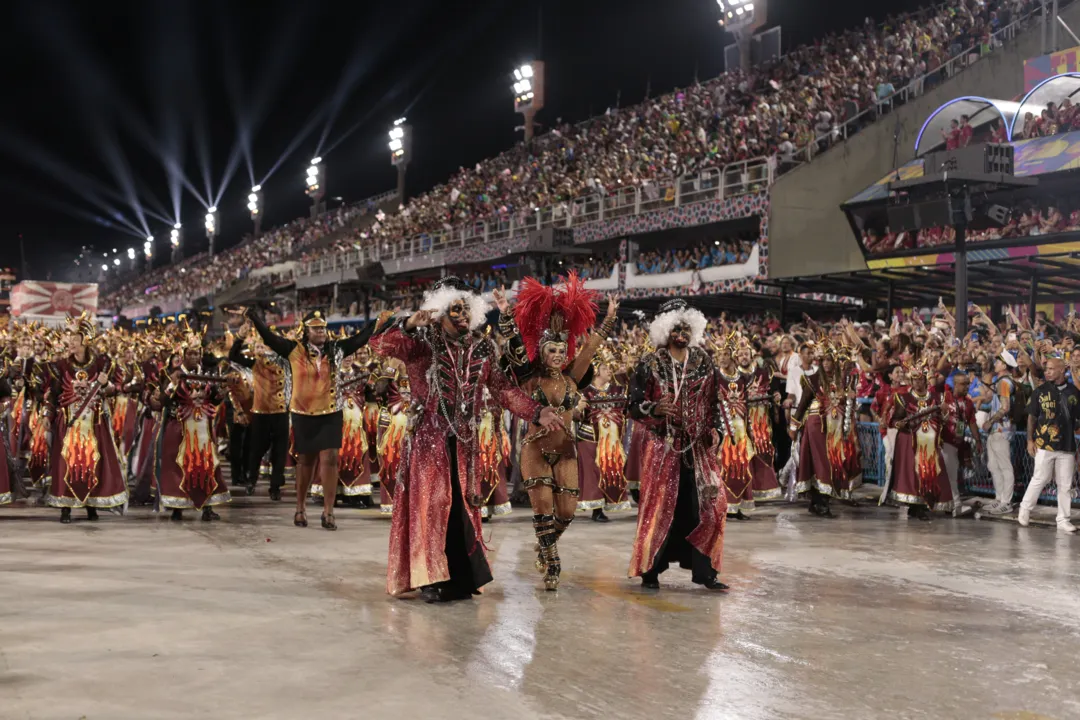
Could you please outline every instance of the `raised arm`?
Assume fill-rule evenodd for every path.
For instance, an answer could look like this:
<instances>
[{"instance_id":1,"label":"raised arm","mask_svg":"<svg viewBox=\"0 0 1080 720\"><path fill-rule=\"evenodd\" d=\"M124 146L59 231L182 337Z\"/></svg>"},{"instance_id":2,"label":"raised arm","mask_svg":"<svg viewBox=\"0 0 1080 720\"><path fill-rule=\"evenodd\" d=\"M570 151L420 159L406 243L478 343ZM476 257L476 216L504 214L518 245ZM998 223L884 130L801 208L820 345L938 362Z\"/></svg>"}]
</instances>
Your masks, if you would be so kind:
<instances>
[{"instance_id":1,"label":"raised arm","mask_svg":"<svg viewBox=\"0 0 1080 720\"><path fill-rule=\"evenodd\" d=\"M249 309L247 315L250 319L254 327L264 342L269 348L282 357L287 358L296 346L296 342L283 337L270 329L262 318L257 314L253 310Z\"/></svg>"},{"instance_id":2,"label":"raised arm","mask_svg":"<svg viewBox=\"0 0 1080 720\"><path fill-rule=\"evenodd\" d=\"M368 321L360 332L354 334L338 342L338 346L342 351L345 357L352 355L369 342L375 329L378 326L376 322Z\"/></svg>"},{"instance_id":3,"label":"raised arm","mask_svg":"<svg viewBox=\"0 0 1080 720\"><path fill-rule=\"evenodd\" d=\"M250 369L254 367L255 363L254 359L243 356L244 341L242 336L237 336L230 349L229 356L229 361L242 367Z\"/></svg>"}]
</instances>

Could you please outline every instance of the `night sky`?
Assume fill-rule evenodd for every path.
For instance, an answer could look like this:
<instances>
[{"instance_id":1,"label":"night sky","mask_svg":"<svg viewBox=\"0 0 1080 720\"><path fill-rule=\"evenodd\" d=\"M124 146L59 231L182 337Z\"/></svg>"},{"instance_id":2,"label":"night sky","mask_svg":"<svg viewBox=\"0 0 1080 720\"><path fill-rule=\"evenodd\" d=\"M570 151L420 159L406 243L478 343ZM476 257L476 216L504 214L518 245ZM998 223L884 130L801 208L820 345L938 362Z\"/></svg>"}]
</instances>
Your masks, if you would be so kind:
<instances>
[{"instance_id":1,"label":"night sky","mask_svg":"<svg viewBox=\"0 0 1080 720\"><path fill-rule=\"evenodd\" d=\"M177 180L182 175L198 195L206 196L205 167L221 210L219 248L235 244L252 229L245 205L251 182L248 157L257 183L280 161L276 171L265 180L266 228L306 214L309 202L302 190L306 165L322 144L329 196L352 201L395 188L396 172L389 162L386 132L393 119L406 114L414 129L414 159L409 168L407 192L418 193L446 179L455 169L503 151L518 139L510 91L512 69L527 59L545 60L547 104L537 121L580 120L603 111L620 97L623 106L641 101L649 84L654 95L722 72L723 46L733 41L718 28L716 0L511 0L358 2L201 0L177 1L9 0L0 39L4 70L0 83L5 112L0 115L0 266L20 267L19 237L23 239L31 278L65 279L82 244L104 251L143 247L142 223L127 198L135 194L163 262L174 211L168 168L178 188L187 249L205 248L202 203ZM869 6L849 0L772 0L768 22L782 25L784 49L861 21ZM924 4L907 0L876 3L875 15ZM110 216L117 211L138 229L138 238ZM231 164L231 181L220 190Z\"/></svg>"}]
</instances>

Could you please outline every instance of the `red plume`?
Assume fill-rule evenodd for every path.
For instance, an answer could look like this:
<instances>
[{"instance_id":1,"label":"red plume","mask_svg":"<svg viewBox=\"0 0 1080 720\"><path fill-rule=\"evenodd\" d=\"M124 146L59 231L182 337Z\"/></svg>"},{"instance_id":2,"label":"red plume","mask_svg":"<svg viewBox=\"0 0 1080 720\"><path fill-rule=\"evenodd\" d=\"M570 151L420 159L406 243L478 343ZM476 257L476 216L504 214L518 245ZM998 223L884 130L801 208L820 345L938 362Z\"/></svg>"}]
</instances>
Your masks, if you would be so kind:
<instances>
[{"instance_id":1,"label":"red plume","mask_svg":"<svg viewBox=\"0 0 1080 720\"><path fill-rule=\"evenodd\" d=\"M513 311L515 321L520 332L530 361L535 360L539 349L539 339L543 332L549 327L550 317L555 304L555 295L553 289L543 285L532 277L526 277L521 281Z\"/></svg>"},{"instance_id":2,"label":"red plume","mask_svg":"<svg viewBox=\"0 0 1080 720\"><path fill-rule=\"evenodd\" d=\"M595 324L598 307L597 301L598 293L585 287L585 282L578 275L577 271L571 271L562 285L555 294L555 310L564 317L564 329L568 334L567 358L571 361L575 358L577 338L585 334Z\"/></svg>"}]
</instances>

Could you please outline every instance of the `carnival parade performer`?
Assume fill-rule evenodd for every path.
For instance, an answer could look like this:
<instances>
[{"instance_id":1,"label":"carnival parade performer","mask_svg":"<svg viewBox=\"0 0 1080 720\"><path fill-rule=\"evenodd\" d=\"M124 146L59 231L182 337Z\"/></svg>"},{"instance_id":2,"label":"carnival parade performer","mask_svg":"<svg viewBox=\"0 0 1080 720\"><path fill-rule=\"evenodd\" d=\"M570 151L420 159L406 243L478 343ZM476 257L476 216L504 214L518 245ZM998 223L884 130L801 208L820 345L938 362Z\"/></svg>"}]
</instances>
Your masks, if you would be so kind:
<instances>
[{"instance_id":1,"label":"carnival parade performer","mask_svg":"<svg viewBox=\"0 0 1080 720\"><path fill-rule=\"evenodd\" d=\"M593 361L594 369L593 381L582 392L584 416L578 426L577 433L581 498L578 504L578 511L591 511L593 521L609 522L606 512L619 512L631 509L627 486L626 469L626 454L622 444L626 424L627 386L615 379L615 357L605 348L600 348Z\"/></svg>"},{"instance_id":2,"label":"carnival parade performer","mask_svg":"<svg viewBox=\"0 0 1080 720\"><path fill-rule=\"evenodd\" d=\"M71 508L86 508L88 520L97 521L97 508L123 507L129 499L125 481L112 437L110 423L104 399L111 389L112 363L109 358L90 349L89 345L96 335L96 329L91 318L85 313L77 318L69 319L64 338L67 354L54 363L51 373L52 382L49 407L55 410L51 467L52 480L46 500L48 505L61 508L61 523L71 523Z\"/></svg>"},{"instance_id":3,"label":"carnival parade performer","mask_svg":"<svg viewBox=\"0 0 1080 720\"><path fill-rule=\"evenodd\" d=\"M751 464L756 452L748 421L748 403L750 375L739 370L735 358L737 338L732 333L715 351L717 374L716 390L719 412L721 441L718 460L726 494L728 515L744 520L754 508L753 479Z\"/></svg>"},{"instance_id":4,"label":"carnival parade performer","mask_svg":"<svg viewBox=\"0 0 1080 720\"><path fill-rule=\"evenodd\" d=\"M510 514L512 510L507 488L507 478L511 452L509 435L503 421L503 410L488 390L483 389L483 411L478 429L479 457L478 470L480 477L480 492L482 497L481 516L485 522L492 517Z\"/></svg>"},{"instance_id":5,"label":"carnival parade performer","mask_svg":"<svg viewBox=\"0 0 1080 720\"><path fill-rule=\"evenodd\" d=\"M779 413L781 398L779 389L773 391L770 370L755 363L754 352L749 343L744 342L737 349L735 355L740 371L746 379L747 422L749 435L754 448L754 455L751 459L750 466L752 476L753 498L755 502L779 500L782 495L774 465L776 457L773 435L774 422Z\"/></svg>"},{"instance_id":6,"label":"carnival parade performer","mask_svg":"<svg viewBox=\"0 0 1080 720\"><path fill-rule=\"evenodd\" d=\"M618 303L614 298L609 299L607 314L599 330L590 334L583 347L576 348L577 340L591 329L596 317L596 294L586 289L576 273L571 274L557 287L545 286L533 278L525 278L521 284L511 317L508 303L501 291L496 294L500 312L500 333L507 338L507 363L524 391L540 404L557 412L563 422L555 428L531 426L523 440L519 459L522 475L522 486L529 494L538 546L537 568L543 572L546 590L557 590L560 582L561 564L557 543L573 520L580 494L576 442L571 432L581 388L587 387L591 374L591 362L597 350L613 329Z\"/></svg>"},{"instance_id":7,"label":"carnival parade performer","mask_svg":"<svg viewBox=\"0 0 1080 720\"><path fill-rule=\"evenodd\" d=\"M921 363L909 368L910 387L894 395L894 406L893 422L898 430L891 475L888 482L886 497L891 501L908 507L908 517L929 521L931 511L952 512L954 500L941 452L944 396L944 385L929 386L929 378L934 372L927 364Z\"/></svg>"},{"instance_id":8,"label":"carnival parade performer","mask_svg":"<svg viewBox=\"0 0 1080 720\"><path fill-rule=\"evenodd\" d=\"M486 387L502 406L520 418L537 421L544 427L560 425L558 413L529 398L494 365L495 349L492 340L476 332L484 322L487 305L458 278L444 276L426 293L420 311L398 320L371 341L375 353L399 359L405 364L417 413L407 444L401 481L395 490L388 560L387 591L396 596L419 588L425 603L468 599L492 579L482 536L480 508L482 501L476 469L479 446L475 431L483 412L482 389Z\"/></svg>"},{"instance_id":9,"label":"carnival parade performer","mask_svg":"<svg viewBox=\"0 0 1080 720\"><path fill-rule=\"evenodd\" d=\"M231 495L223 479L214 433L218 409L224 398L226 378L216 381L208 379L204 371L214 369L203 362L203 339L200 334L188 331L177 345L180 362L165 379L159 396L162 412L162 425L158 441L157 462L158 507L171 510L171 520L182 521L184 509L200 510L203 522L220 519L213 507L231 502Z\"/></svg>"},{"instance_id":10,"label":"carnival parade performer","mask_svg":"<svg viewBox=\"0 0 1080 720\"><path fill-rule=\"evenodd\" d=\"M404 447L409 424L411 399L408 375L398 359L387 358L378 369L379 377L373 394L382 399L378 414L376 456L375 465L378 469L380 485L380 512L392 515L394 494L399 476L403 468ZM372 392L369 388L369 402Z\"/></svg>"},{"instance_id":11,"label":"carnival parade performer","mask_svg":"<svg viewBox=\"0 0 1080 720\"><path fill-rule=\"evenodd\" d=\"M252 309L248 309L247 314L266 346L289 363L292 388L290 403L294 450L298 460L296 510L293 521L296 526L307 527L305 503L317 463L324 495L324 508L320 523L324 529L335 530L334 505L338 480L338 455L342 444L343 418L341 404L339 370L343 358L350 356L366 344L376 324L368 323L361 332L342 340L328 340L327 323L321 311L315 309L304 317L299 341L288 339L272 331Z\"/></svg>"},{"instance_id":12,"label":"carnival parade performer","mask_svg":"<svg viewBox=\"0 0 1080 720\"><path fill-rule=\"evenodd\" d=\"M637 528L628 575L642 578L643 588L659 589L659 576L674 562L692 571L692 581L710 590L727 590L727 586L716 578L721 566L727 504L718 462L719 426L715 367L709 355L700 348L707 323L703 314L680 299L665 302L649 327L649 336L656 350L640 359L633 373L630 389L630 414L642 426L641 455L641 486Z\"/></svg>"},{"instance_id":13,"label":"carnival parade performer","mask_svg":"<svg viewBox=\"0 0 1080 720\"><path fill-rule=\"evenodd\" d=\"M339 384L343 422L342 443L338 461L338 495L347 498L368 497L372 494L371 477L371 467L368 436L364 428L363 413L370 372L358 353L343 359ZM320 482L314 478L309 492L315 497L324 497L324 490Z\"/></svg>"}]
</instances>

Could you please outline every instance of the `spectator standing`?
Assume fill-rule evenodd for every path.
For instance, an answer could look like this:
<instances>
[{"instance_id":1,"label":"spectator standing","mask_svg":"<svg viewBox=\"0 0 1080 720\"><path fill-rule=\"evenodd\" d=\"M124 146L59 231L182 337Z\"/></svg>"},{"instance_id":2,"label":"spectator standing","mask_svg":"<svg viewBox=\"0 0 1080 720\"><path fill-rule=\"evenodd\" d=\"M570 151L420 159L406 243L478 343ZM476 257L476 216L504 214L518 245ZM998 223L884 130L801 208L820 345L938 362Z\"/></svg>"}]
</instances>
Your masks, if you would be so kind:
<instances>
[{"instance_id":1,"label":"spectator standing","mask_svg":"<svg viewBox=\"0 0 1080 720\"><path fill-rule=\"evenodd\" d=\"M992 384L994 389L990 415L981 429L988 432L987 444L987 463L995 489L995 500L985 507L985 512L992 515L1008 514L1011 510L1015 483L1015 479L1010 450L1013 433L1013 426L1010 418L1012 397L1015 393L1015 383L1012 372L1018 367L1016 359L1007 351L1003 351L995 360L994 373Z\"/></svg>"},{"instance_id":2,"label":"spectator standing","mask_svg":"<svg viewBox=\"0 0 1080 720\"><path fill-rule=\"evenodd\" d=\"M1034 460L1034 470L1019 509L1018 520L1021 526L1028 526L1031 512L1034 508L1044 487L1053 479L1056 483L1058 508L1056 520L1058 531L1075 534L1077 527L1071 523L1071 486L1076 463L1075 456L1077 447L1075 435L1080 419L1080 372L1074 360L1072 383L1067 382L1065 376L1065 362L1052 357L1045 365L1045 382L1036 389L1027 406L1027 452Z\"/></svg>"}]
</instances>

